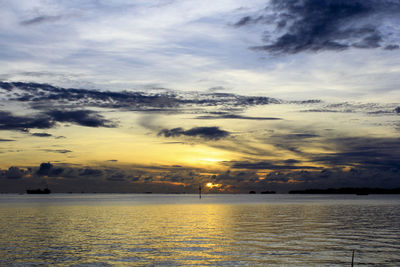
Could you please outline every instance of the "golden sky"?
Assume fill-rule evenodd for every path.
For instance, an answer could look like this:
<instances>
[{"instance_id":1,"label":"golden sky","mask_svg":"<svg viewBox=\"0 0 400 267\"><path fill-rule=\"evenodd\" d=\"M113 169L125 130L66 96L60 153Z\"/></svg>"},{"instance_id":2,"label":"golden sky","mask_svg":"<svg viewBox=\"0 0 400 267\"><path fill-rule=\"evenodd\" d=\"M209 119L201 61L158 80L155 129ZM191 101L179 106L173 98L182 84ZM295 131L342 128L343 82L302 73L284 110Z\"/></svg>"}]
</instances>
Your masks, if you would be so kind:
<instances>
[{"instance_id":1,"label":"golden sky","mask_svg":"<svg viewBox=\"0 0 400 267\"><path fill-rule=\"evenodd\" d=\"M259 192L269 190L284 192L293 189L337 187L400 187L399 121L400 107L400 45L400 5L395 1L302 1L296 4L292 1L234 0L208 1L136 1L134 5L123 1L27 1L17 0L4 2L0 14L0 136L0 192L23 192L28 188L50 186L54 192L197 192L198 184L203 185L204 192L245 193L251 190Z\"/></svg>"}]
</instances>

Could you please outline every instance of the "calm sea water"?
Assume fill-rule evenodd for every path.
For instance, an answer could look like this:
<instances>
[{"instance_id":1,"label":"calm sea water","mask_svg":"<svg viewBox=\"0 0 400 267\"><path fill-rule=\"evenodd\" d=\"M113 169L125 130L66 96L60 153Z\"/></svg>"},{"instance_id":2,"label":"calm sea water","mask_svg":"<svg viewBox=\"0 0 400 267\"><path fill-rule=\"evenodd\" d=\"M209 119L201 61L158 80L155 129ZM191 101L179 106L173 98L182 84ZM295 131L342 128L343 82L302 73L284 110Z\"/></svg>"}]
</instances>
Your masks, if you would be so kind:
<instances>
[{"instance_id":1,"label":"calm sea water","mask_svg":"<svg viewBox=\"0 0 400 267\"><path fill-rule=\"evenodd\" d=\"M351 251L355 250L355 266L400 266L400 196L288 195L204 195L201 200L195 195L89 194L52 194L47 196L33 195L0 195L0 266L179 266L184 265L207 266L351 266Z\"/></svg>"}]
</instances>

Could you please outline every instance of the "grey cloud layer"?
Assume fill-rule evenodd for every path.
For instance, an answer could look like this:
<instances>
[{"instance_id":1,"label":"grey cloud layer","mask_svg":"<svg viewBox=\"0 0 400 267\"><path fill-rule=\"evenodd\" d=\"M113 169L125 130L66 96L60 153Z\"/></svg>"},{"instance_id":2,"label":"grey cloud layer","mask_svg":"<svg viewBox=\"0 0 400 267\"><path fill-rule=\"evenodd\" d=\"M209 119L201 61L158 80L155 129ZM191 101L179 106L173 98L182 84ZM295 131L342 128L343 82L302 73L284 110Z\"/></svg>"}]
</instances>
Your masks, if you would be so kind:
<instances>
[{"instance_id":1,"label":"grey cloud layer","mask_svg":"<svg viewBox=\"0 0 400 267\"><path fill-rule=\"evenodd\" d=\"M165 93L151 94L140 92L130 92L126 91L118 92L103 91L57 87L46 84L14 82L10 83L6 82L0 82L0 89L3 89L4 93L10 100L30 103L35 109L47 109L49 102L56 106L77 107L81 106L118 109L122 109L136 111L159 111L178 108L184 106L196 105L203 106L213 106L244 107L256 105L277 104L281 101L270 97L246 96L224 93L206 93L202 94L196 93L181 95L174 93Z\"/></svg>"},{"instance_id":2,"label":"grey cloud layer","mask_svg":"<svg viewBox=\"0 0 400 267\"><path fill-rule=\"evenodd\" d=\"M14 115L7 111L0 111L0 130L14 130L27 131L31 129L48 129L56 126L56 122L71 123L88 127L117 127L117 123L104 118L99 111L87 110L80 107L93 108L103 108L125 111L153 112L158 113L167 111L174 113L179 113L191 108L212 107L228 110L241 110L247 107L257 105L277 104L281 102L275 98L245 96L223 93L187 94L181 95L173 93L166 93L148 94L140 92L116 92L56 87L46 84L14 82L0 82L0 95L11 101L29 104L32 109L40 111L31 115L21 116ZM169 132L165 130L164 136L173 135L199 136L206 139L216 139L225 137L227 133L205 128L186 130ZM221 118L268 120L276 118L247 117L234 114L225 113ZM48 137L48 134L37 133L32 136Z\"/></svg>"}]
</instances>

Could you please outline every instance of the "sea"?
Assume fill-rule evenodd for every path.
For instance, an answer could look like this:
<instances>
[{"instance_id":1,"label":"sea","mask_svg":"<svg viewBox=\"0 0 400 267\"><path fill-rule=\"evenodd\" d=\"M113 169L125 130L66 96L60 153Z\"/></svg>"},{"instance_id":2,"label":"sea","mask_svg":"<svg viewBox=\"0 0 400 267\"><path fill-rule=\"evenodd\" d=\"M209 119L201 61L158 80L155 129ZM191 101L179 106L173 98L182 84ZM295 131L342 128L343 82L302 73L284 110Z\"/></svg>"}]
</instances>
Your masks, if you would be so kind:
<instances>
[{"instance_id":1,"label":"sea","mask_svg":"<svg viewBox=\"0 0 400 267\"><path fill-rule=\"evenodd\" d=\"M291 195L287 194L255 195L234 194L202 195L201 199L196 194L65 194L33 195L1 194L0 199L0 266L308 266L351 266L354 252L354 266L400 266L400 195Z\"/></svg>"}]
</instances>

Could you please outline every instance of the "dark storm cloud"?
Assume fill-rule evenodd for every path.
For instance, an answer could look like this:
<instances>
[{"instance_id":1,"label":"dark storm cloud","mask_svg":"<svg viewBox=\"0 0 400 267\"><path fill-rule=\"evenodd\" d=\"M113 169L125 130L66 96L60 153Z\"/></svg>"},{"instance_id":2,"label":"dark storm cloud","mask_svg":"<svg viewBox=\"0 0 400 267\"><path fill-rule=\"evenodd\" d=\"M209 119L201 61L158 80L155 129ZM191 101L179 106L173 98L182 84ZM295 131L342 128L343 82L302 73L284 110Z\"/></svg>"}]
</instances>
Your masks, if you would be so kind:
<instances>
[{"instance_id":1,"label":"dark storm cloud","mask_svg":"<svg viewBox=\"0 0 400 267\"><path fill-rule=\"evenodd\" d=\"M49 117L42 114L39 114L35 116L13 116L10 112L4 111L0 111L0 130L14 130L27 131L27 129L32 128L43 129L47 129L55 126L55 122L50 119Z\"/></svg>"},{"instance_id":2,"label":"dark storm cloud","mask_svg":"<svg viewBox=\"0 0 400 267\"><path fill-rule=\"evenodd\" d=\"M185 130L179 127L179 128L168 129L164 129L159 132L158 134L159 136L170 137L188 136L191 137L200 137L207 140L218 140L222 138L229 137L230 133L224 130L219 129L219 127L197 127L187 130Z\"/></svg>"},{"instance_id":3,"label":"dark storm cloud","mask_svg":"<svg viewBox=\"0 0 400 267\"><path fill-rule=\"evenodd\" d=\"M77 124L82 126L93 127L117 127L111 121L107 120L102 116L96 112L88 110L74 110L70 111L64 110L52 110L45 113L56 121L61 122L68 122Z\"/></svg>"},{"instance_id":4,"label":"dark storm cloud","mask_svg":"<svg viewBox=\"0 0 400 267\"><path fill-rule=\"evenodd\" d=\"M384 49L389 50L398 49L398 44L392 43L387 44L387 39L396 34L392 32L385 32L382 28L385 18L397 19L400 14L400 1L378 0L351 0L353 1L338 0L271 0L273 15L267 15L246 16L240 19L234 26L241 27L257 23L262 23L269 26L271 24L275 26L274 31L269 31L265 32L264 41L268 44L255 47L255 49L268 51L278 53L287 53L292 54L307 51L336 50L344 50L352 47L357 48L375 48L380 47L386 43ZM269 6L265 11L270 11Z\"/></svg>"},{"instance_id":5,"label":"dark storm cloud","mask_svg":"<svg viewBox=\"0 0 400 267\"><path fill-rule=\"evenodd\" d=\"M57 16L41 15L43 16L38 16L31 19L25 20L20 22L21 25L28 26L44 23L48 22L52 22L60 20L64 16L56 15Z\"/></svg>"}]
</instances>

